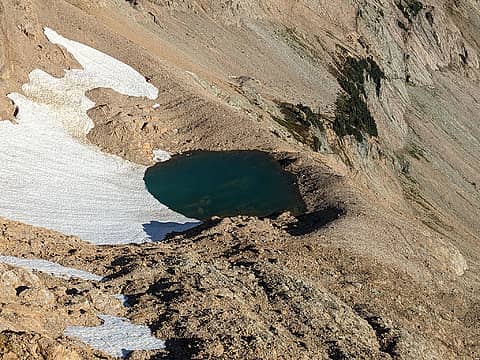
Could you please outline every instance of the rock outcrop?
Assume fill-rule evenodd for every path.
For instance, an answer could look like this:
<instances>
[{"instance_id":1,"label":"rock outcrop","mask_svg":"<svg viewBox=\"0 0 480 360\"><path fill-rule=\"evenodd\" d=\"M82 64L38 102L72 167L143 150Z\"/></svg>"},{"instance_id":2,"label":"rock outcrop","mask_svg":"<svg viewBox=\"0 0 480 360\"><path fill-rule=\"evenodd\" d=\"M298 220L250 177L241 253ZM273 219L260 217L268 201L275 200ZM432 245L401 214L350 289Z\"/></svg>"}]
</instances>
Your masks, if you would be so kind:
<instances>
[{"instance_id":1,"label":"rock outcrop","mask_svg":"<svg viewBox=\"0 0 480 360\"><path fill-rule=\"evenodd\" d=\"M50 44L43 34L44 25L133 66L160 90L158 100L130 97L99 88L86 95L98 105L87 112L95 125L87 140L104 151L144 165L151 164L153 148L175 153L191 150L258 149L273 152L285 168L296 175L310 215L298 220L286 214L268 219L242 217L212 220L201 227L154 244L94 247L76 238L6 220L0 222L0 251L2 255L40 258L106 276L101 285L57 279L2 265L0 328L0 354L6 358L98 358L104 356L61 334L66 326L99 325L95 313L112 307L111 315L125 316L135 323L149 326L157 337L166 340L166 350L132 353L129 358L259 358L452 359L480 357L480 280L479 276L480 198L479 62L480 6L475 0L360 0L348 1L300 0L171 1L156 0L118 1L50 0L48 6L38 0L0 1L0 116L15 123L14 108L4 96L17 91L36 67L61 78L64 70L81 67L63 48ZM131 307L124 309L110 297L119 293L126 294Z\"/></svg>"}]
</instances>

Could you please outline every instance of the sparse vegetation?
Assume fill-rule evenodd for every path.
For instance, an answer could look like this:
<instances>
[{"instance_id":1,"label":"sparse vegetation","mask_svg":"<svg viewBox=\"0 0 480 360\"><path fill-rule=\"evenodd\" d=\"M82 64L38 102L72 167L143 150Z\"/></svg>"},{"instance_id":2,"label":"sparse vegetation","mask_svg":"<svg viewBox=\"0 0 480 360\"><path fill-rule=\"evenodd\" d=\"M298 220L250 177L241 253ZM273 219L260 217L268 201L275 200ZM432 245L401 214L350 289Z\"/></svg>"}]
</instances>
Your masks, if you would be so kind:
<instances>
[{"instance_id":1,"label":"sparse vegetation","mask_svg":"<svg viewBox=\"0 0 480 360\"><path fill-rule=\"evenodd\" d=\"M372 58L364 59L358 59L349 57L337 72L337 79L343 91L338 96L336 101L335 120L333 128L339 137L353 135L358 142L362 142L367 135L376 137L378 134L376 123L369 110L366 101L367 96L365 88L365 83L367 79L371 79L375 84L377 98L380 94L381 88L381 81L384 77L384 73Z\"/></svg>"},{"instance_id":2,"label":"sparse vegetation","mask_svg":"<svg viewBox=\"0 0 480 360\"><path fill-rule=\"evenodd\" d=\"M413 20L423 8L423 4L420 1L416 0L400 0L396 2L396 4L397 8L401 11L406 19L410 22L414 21Z\"/></svg>"},{"instance_id":3,"label":"sparse vegetation","mask_svg":"<svg viewBox=\"0 0 480 360\"><path fill-rule=\"evenodd\" d=\"M407 151L409 155L417 160L425 159L425 150L415 144L411 144L407 149Z\"/></svg>"},{"instance_id":4,"label":"sparse vegetation","mask_svg":"<svg viewBox=\"0 0 480 360\"><path fill-rule=\"evenodd\" d=\"M422 191L420 189L420 185L415 178L407 174L403 174L404 176L401 180L404 196L423 216L422 222L433 230L442 234L445 235L442 230L450 231L452 229L436 214L436 206L426 199L426 197L422 195Z\"/></svg>"},{"instance_id":5,"label":"sparse vegetation","mask_svg":"<svg viewBox=\"0 0 480 360\"><path fill-rule=\"evenodd\" d=\"M426 152L421 146L415 143L411 142L406 145L401 151L397 152L396 157L401 165L403 175L404 174L408 174L410 167L410 158L418 160L422 160L428 162L429 160L427 159Z\"/></svg>"},{"instance_id":6,"label":"sparse vegetation","mask_svg":"<svg viewBox=\"0 0 480 360\"><path fill-rule=\"evenodd\" d=\"M403 21L397 20L397 24L399 28L400 28L404 31L408 31L408 27L402 22Z\"/></svg>"},{"instance_id":7,"label":"sparse vegetation","mask_svg":"<svg viewBox=\"0 0 480 360\"><path fill-rule=\"evenodd\" d=\"M434 22L434 17L432 11L427 11L425 14L425 16L430 25L433 26Z\"/></svg>"},{"instance_id":8,"label":"sparse vegetation","mask_svg":"<svg viewBox=\"0 0 480 360\"><path fill-rule=\"evenodd\" d=\"M316 113L309 107L300 103L296 105L286 102L278 102L277 104L284 118L273 117L275 121L287 129L296 140L311 147L315 151L319 151L322 147L322 141L315 133L319 132L323 133L325 129L324 122L323 124L324 118L318 113Z\"/></svg>"}]
</instances>

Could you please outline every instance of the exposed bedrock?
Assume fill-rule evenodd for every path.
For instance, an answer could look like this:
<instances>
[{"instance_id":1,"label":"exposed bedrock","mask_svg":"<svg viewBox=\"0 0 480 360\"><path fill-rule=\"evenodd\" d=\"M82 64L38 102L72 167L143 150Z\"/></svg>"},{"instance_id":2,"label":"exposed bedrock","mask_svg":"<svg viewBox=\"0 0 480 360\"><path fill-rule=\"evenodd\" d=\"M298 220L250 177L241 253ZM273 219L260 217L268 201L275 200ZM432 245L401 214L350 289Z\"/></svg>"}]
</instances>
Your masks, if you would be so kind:
<instances>
[{"instance_id":1,"label":"exposed bedrock","mask_svg":"<svg viewBox=\"0 0 480 360\"><path fill-rule=\"evenodd\" d=\"M65 49L49 42L42 33L44 25L132 66L160 91L156 100L119 94L109 89L93 89L85 95L96 105L87 112L94 126L85 140L108 154L143 165L152 164L152 151L159 148L173 154L193 150L255 149L273 152L285 168L295 173L312 217L298 221L287 214L265 219L242 217L215 220L194 231L168 237L164 243L94 247L76 238L8 220L0 221L0 248L3 255L40 258L106 276L102 292L87 284L41 276L35 284L17 269L7 268L18 280L0 283L5 290L0 317L2 353L32 353L32 358L75 350L83 359L102 356L60 336L64 326L98 325L94 303L114 304L104 299L105 294L126 294L132 307L118 314L137 324L148 324L156 336L167 341L163 354L133 353L135 360L163 355L173 358L257 358L454 359L479 357L480 272L478 252L480 200L479 66L480 10L477 1L423 0L300 0L173 1L153 0L121 1L51 0L44 2L29 0L2 1L0 12L0 88L3 94L20 93L32 70L39 69L61 80L66 70L83 68ZM332 220L313 227L316 213L330 215ZM13 106L4 100L0 105L6 117L12 120ZM85 293L74 296L63 291L74 287ZM70 159L53 153L51 157L70 164ZM8 149L1 150L0 159L7 159ZM43 320L47 312L53 314L50 322ZM10 129L13 124L0 124L0 129ZM41 344L33 350L25 344ZM12 140L9 149L19 145Z\"/></svg>"}]
</instances>

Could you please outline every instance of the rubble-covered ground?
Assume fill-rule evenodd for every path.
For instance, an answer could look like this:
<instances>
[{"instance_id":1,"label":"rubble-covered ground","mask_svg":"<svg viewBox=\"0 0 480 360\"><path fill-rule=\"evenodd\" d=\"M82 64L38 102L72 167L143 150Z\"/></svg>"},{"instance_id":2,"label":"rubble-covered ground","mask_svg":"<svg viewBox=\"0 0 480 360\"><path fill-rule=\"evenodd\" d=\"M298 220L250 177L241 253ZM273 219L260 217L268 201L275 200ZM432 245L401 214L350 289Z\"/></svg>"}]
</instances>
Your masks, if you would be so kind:
<instances>
[{"instance_id":1,"label":"rubble-covered ground","mask_svg":"<svg viewBox=\"0 0 480 360\"><path fill-rule=\"evenodd\" d=\"M474 0L291 1L287 0L185 1L57 0L1 0L0 5L0 117L15 124L15 107L5 95L20 92L31 71L38 68L61 79L65 69L81 69L68 51L48 41L42 28L50 27L66 37L99 50L133 67L160 91L157 99L130 97L101 87L86 94L97 105L87 113L95 125L87 141L106 152L143 165L151 165L154 148L174 153L197 149L217 150L256 149L271 152L286 169L296 174L309 214L296 220L287 214L261 219L249 217L214 219L185 233L170 235L164 242L98 247L79 238L4 219L0 220L0 255L46 260L105 277L102 282L62 278L0 264L0 359L106 359L107 355L63 334L68 326L100 326L99 313L128 318L134 324L149 326L154 336L165 341L165 350L133 351L128 359L197 358L253 359L474 359L480 356L479 238L480 230L480 133L478 128L480 7ZM117 294L126 294L129 307L124 307Z\"/></svg>"}]
</instances>

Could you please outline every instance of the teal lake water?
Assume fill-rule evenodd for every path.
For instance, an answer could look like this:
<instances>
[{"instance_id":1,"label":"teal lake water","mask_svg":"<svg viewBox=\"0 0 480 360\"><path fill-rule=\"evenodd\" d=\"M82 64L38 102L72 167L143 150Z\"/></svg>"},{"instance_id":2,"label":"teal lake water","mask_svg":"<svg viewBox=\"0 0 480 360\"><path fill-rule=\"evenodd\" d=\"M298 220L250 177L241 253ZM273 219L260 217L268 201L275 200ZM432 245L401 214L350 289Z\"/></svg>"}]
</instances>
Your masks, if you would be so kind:
<instances>
[{"instance_id":1,"label":"teal lake water","mask_svg":"<svg viewBox=\"0 0 480 360\"><path fill-rule=\"evenodd\" d=\"M265 216L284 211L289 210L296 215L305 211L305 205L301 197L293 175L283 170L279 163L266 153L255 151L237 151L217 152L199 151L176 156L166 162L157 164L147 169L144 179L148 191L158 200L172 209L189 217L204 220L214 216L231 216L240 215Z\"/></svg>"}]
</instances>

